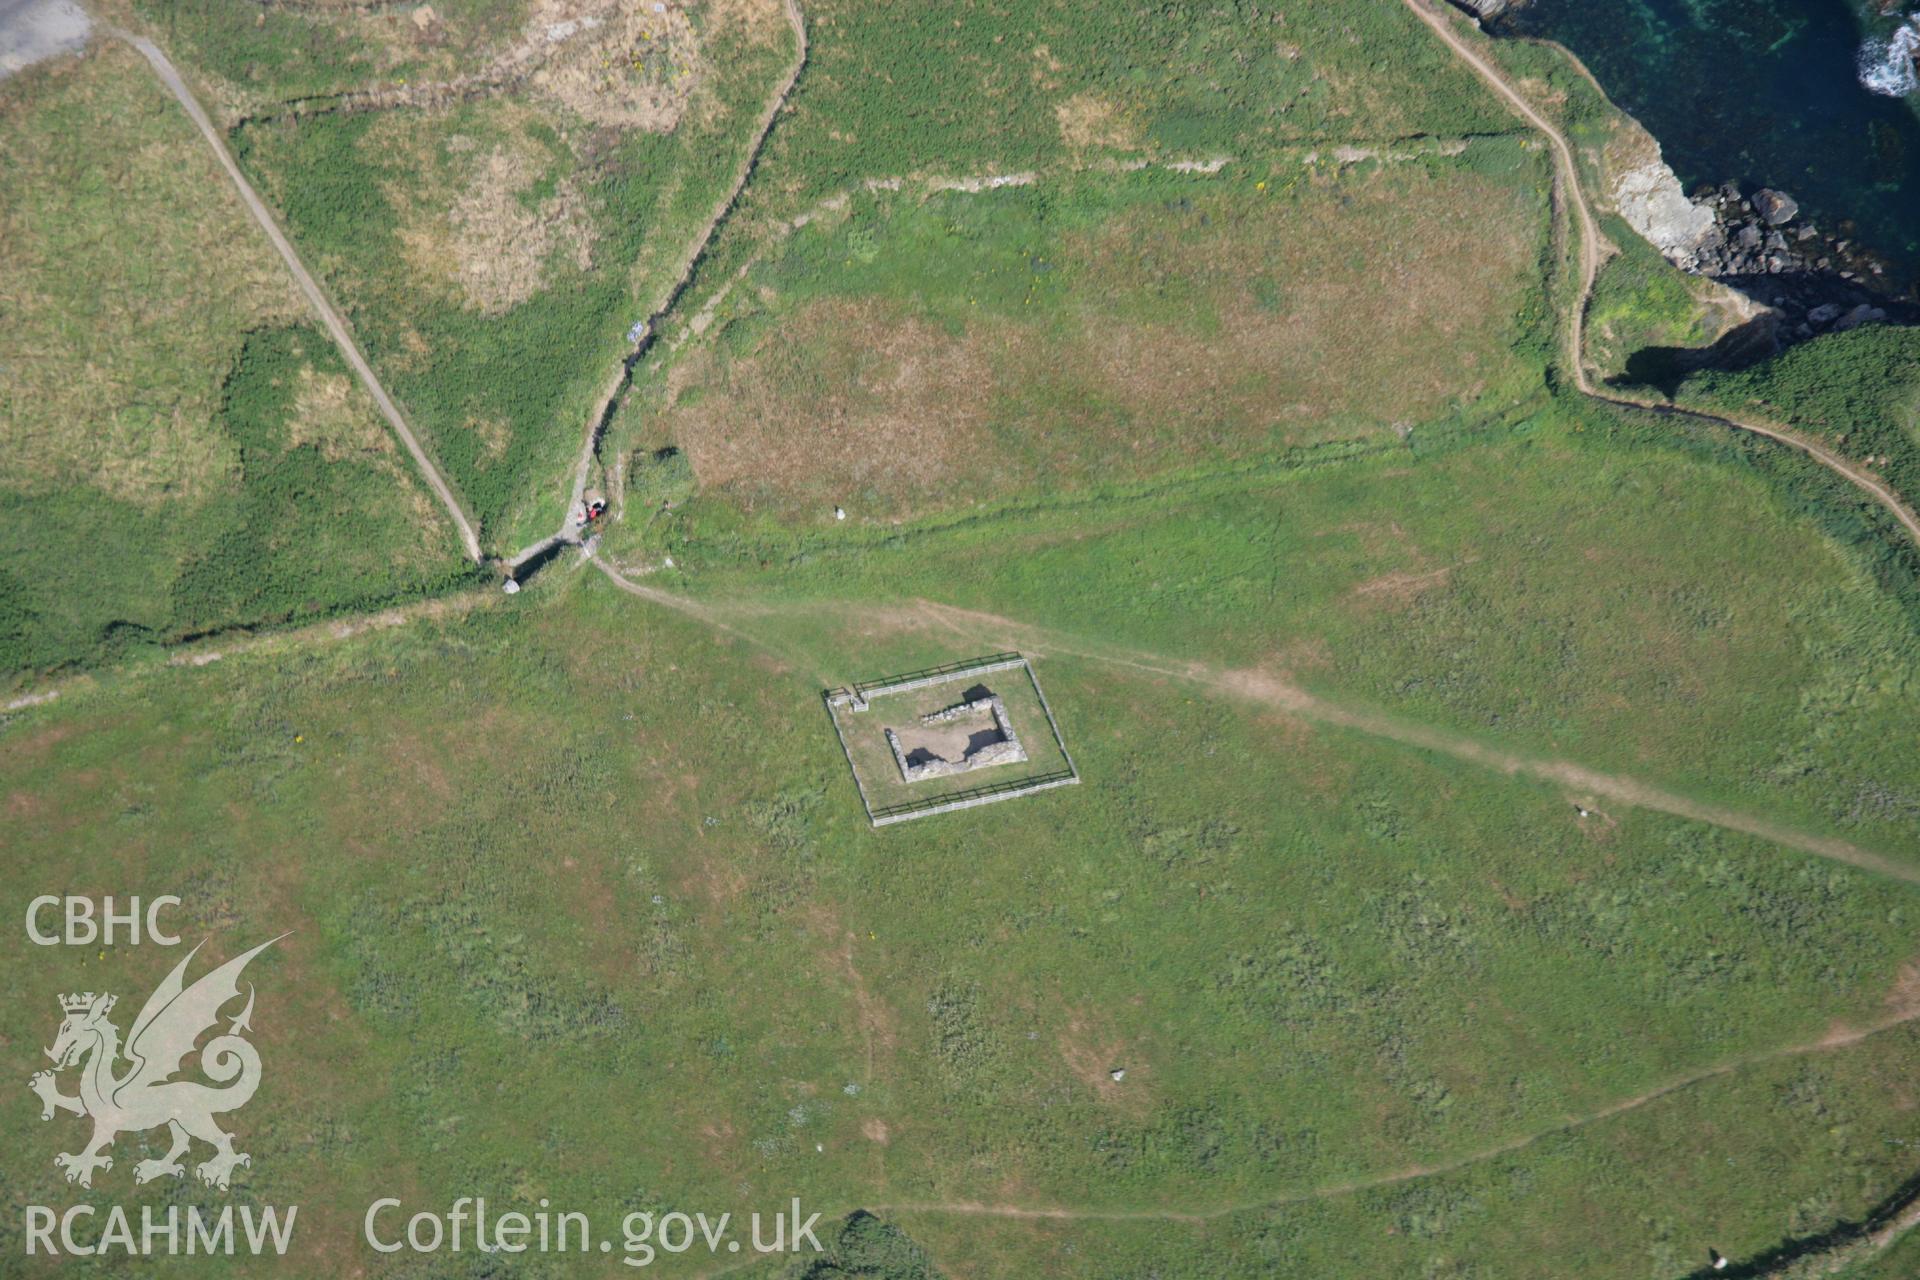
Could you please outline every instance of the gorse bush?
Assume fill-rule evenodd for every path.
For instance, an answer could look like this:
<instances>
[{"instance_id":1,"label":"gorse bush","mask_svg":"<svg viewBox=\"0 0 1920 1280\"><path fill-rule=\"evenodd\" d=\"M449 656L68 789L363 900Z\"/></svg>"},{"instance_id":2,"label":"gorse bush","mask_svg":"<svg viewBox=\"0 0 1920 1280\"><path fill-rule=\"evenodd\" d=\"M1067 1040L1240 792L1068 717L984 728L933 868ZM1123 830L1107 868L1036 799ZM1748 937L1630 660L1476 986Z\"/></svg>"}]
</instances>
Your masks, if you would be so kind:
<instances>
[{"instance_id":1,"label":"gorse bush","mask_svg":"<svg viewBox=\"0 0 1920 1280\"><path fill-rule=\"evenodd\" d=\"M847 1217L837 1234L826 1236L824 1256L797 1263L785 1273L784 1280L941 1280L942 1276L924 1250L899 1228L861 1210Z\"/></svg>"},{"instance_id":2,"label":"gorse bush","mask_svg":"<svg viewBox=\"0 0 1920 1280\"><path fill-rule=\"evenodd\" d=\"M645 509L680 503L693 494L695 478L691 462L678 447L667 446L657 449L636 451L629 465L627 483L630 496L640 508Z\"/></svg>"},{"instance_id":3,"label":"gorse bush","mask_svg":"<svg viewBox=\"0 0 1920 1280\"><path fill-rule=\"evenodd\" d=\"M369 597L368 572L386 559L382 549L418 539L421 521L438 523L439 512L414 505L391 469L348 456L328 457L316 443L294 445L289 425L303 376L347 377L345 365L335 348L314 329L302 327L250 334L223 389L220 419L239 447L241 473L228 528L187 565L174 586L174 613L183 632L204 631L251 621L276 621L353 604L361 607L399 596L395 587ZM414 590L443 589L468 577L467 569L443 563L432 576L414 583Z\"/></svg>"},{"instance_id":4,"label":"gorse bush","mask_svg":"<svg viewBox=\"0 0 1920 1280\"><path fill-rule=\"evenodd\" d=\"M1824 435L1851 459L1888 458L1878 469L1911 504L1920 494L1920 329L1873 324L1842 333L1830 334L1791 348L1776 358L1739 371L1701 370L1680 386L1678 399L1733 411L1751 407Z\"/></svg>"}]
</instances>

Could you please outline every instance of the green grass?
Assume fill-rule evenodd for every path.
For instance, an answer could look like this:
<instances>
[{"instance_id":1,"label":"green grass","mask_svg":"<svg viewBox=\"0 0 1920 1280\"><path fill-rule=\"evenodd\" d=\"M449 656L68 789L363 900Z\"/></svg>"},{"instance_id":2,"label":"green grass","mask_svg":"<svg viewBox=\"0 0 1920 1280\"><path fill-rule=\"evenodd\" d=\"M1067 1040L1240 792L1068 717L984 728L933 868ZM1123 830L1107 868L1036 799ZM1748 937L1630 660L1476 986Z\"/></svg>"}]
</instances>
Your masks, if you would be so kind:
<instances>
[{"instance_id":1,"label":"green grass","mask_svg":"<svg viewBox=\"0 0 1920 1280\"><path fill-rule=\"evenodd\" d=\"M7 454L0 494L0 681L117 661L196 633L324 616L444 590L465 578L451 530L335 351L311 326L284 270L186 119L137 56L114 44L78 64L56 64L8 81L0 95L0 157L17 178L0 195L4 324L0 326L0 436Z\"/></svg>"},{"instance_id":2,"label":"green grass","mask_svg":"<svg viewBox=\"0 0 1920 1280\"><path fill-rule=\"evenodd\" d=\"M1787 451L1717 433L1676 439L1671 423L1623 429L1607 417L1545 417L1512 428L1432 425L1356 461L1351 450L1308 450L1244 472L1035 498L898 528L774 532L704 498L654 520L649 537L677 566L662 579L716 600L771 593L795 600L884 602L917 596L1012 617L1086 641L1277 670L1312 688L1540 754L1571 756L1590 766L1685 781L1685 789L1911 854L1920 780L1899 744L1917 709L1904 679L1916 646L1912 558L1846 485ZM1831 540L1802 523L1806 507L1835 511Z\"/></svg>"},{"instance_id":3,"label":"green grass","mask_svg":"<svg viewBox=\"0 0 1920 1280\"><path fill-rule=\"evenodd\" d=\"M303 254L327 281L384 380L425 434L492 548L509 552L559 526L568 474L598 398L628 348L626 333L666 285L735 173L751 128L787 57L787 47L727 36L707 52L723 69L673 133L597 130L559 109L497 97L442 111L330 115L245 128L237 141L242 162L285 215ZM498 250L474 254L463 277L451 263L485 233L500 235ZM499 175L485 166L504 157L525 180L525 188L503 193ZM527 253L533 228L563 221L545 254ZM487 281L486 273L517 254L520 282ZM529 212L528 231L515 231L515 207Z\"/></svg>"},{"instance_id":4,"label":"green grass","mask_svg":"<svg viewBox=\"0 0 1920 1280\"><path fill-rule=\"evenodd\" d=\"M1294 141L1362 140L1503 130L1508 123L1455 61L1402 9L1384 4L1351 11L1277 10L1250 2L1178 7L1108 0L1095 7L1054 1L1007 10L976 4L954 9L827 0L807 6L811 65L768 157L768 199L819 198L867 177L1026 168L1074 155L1247 153Z\"/></svg>"},{"instance_id":5,"label":"green grass","mask_svg":"<svg viewBox=\"0 0 1920 1280\"><path fill-rule=\"evenodd\" d=\"M1703 348L1718 336L1715 317L1696 295L1688 277L1667 263L1658 252L1622 222L1610 222L1606 233L1622 252L1608 259L1597 278L1587 314L1586 334L1589 360L1599 369L1617 377L1630 368L1630 358L1647 348Z\"/></svg>"},{"instance_id":6,"label":"green grass","mask_svg":"<svg viewBox=\"0 0 1920 1280\"><path fill-rule=\"evenodd\" d=\"M182 893L184 931L229 950L287 927L296 931L258 977L268 1087L235 1123L255 1158L245 1195L298 1204L315 1252L288 1274L351 1252L365 1201L388 1188L426 1205L478 1190L578 1206L603 1219L637 1207L749 1208L762 1190L828 1210L949 1199L1116 1209L1232 1207L1462 1158L1591 1113L1700 1069L1877 1017L1911 947L1911 889L1712 828L1629 810L1583 825L1557 790L1279 715L1169 678L1062 652L1039 659L1052 703L1072 728L1085 785L892 831L869 832L817 699L823 657L859 638L863 663L904 670L953 645L951 634L804 609L740 619L752 643L658 611L591 577L535 590L525 608L105 687L6 727L0 781L18 816L8 881ZM1040 1226L991 1247L997 1274L1066 1232L1085 1249L1050 1272L1099 1275L1120 1258L1158 1256L1171 1274L1245 1274L1266 1249L1334 1273L1456 1253L1494 1276L1534 1274L1542 1236L1563 1238L1590 1275L1644 1275L1644 1251L1608 1252L1621 1233L1684 1246L1701 1229L1742 1254L1776 1238L1786 1203L1808 1229L1848 1215L1912 1170L1883 1136L1920 1137L1879 1080L1896 1053L1867 1045L1742 1073L1649 1110L1438 1178L1192 1231ZM79 958L14 942L20 988L143 990L174 957L125 947ZM957 1226L922 1216L901 1223L937 1265L970 1270ZM3 1029L17 1047L42 1042L54 1008L21 1001ZM23 1106L8 1124L18 1150L57 1141ZM18 1202L60 1196L51 1167L8 1184ZM95 1194L140 1203L168 1192L121 1187L117 1170ZM1680 1169L1689 1191L1649 1207Z\"/></svg>"},{"instance_id":7,"label":"green grass","mask_svg":"<svg viewBox=\"0 0 1920 1280\"><path fill-rule=\"evenodd\" d=\"M436 19L430 32L415 26L406 7L357 13L354 6L322 4L277 6L243 14L212 0L133 0L133 8L179 61L192 65L218 87L218 98L251 108L270 108L285 101L321 97L375 85L441 79L478 71L518 33L528 7L523 0L440 0L431 6Z\"/></svg>"},{"instance_id":8,"label":"green grass","mask_svg":"<svg viewBox=\"0 0 1920 1280\"><path fill-rule=\"evenodd\" d=\"M1743 1266L1830 1219L1828 1209L1852 1177L1836 1170L1891 1138L1882 1109L1888 1072L1915 1049L1916 1037L1906 1032L1841 1056L1776 1062L1699 1084L1620 1116L1545 1137L1518 1152L1405 1183L1299 1199L1225 1215L1199 1226L1174 1222L1011 1223L929 1214L900 1214L899 1224L953 1273L1081 1275L1155 1274L1171 1278L1279 1274L1457 1276L1571 1274L1679 1278L1706 1272L1709 1247ZM1764 1135L1736 1135L1730 1116L1770 1113L1778 1126ZM1861 1273L1877 1280L1910 1274L1894 1255Z\"/></svg>"},{"instance_id":9,"label":"green grass","mask_svg":"<svg viewBox=\"0 0 1920 1280\"><path fill-rule=\"evenodd\" d=\"M694 344L648 362L614 425L609 450L677 443L710 493L770 522L819 523L837 506L876 522L1007 502L1018 496L1264 457L1293 446L1394 436L1457 412L1498 413L1540 396L1549 329L1537 280L1546 245L1541 158L1509 139L1485 139L1451 156L1417 144L1346 164L1300 151L1205 176L1152 169L1124 176L1063 173L1002 190L865 192L775 244L720 300L700 305L713 321ZM1384 276L1397 282L1390 312L1353 306L1356 294Z\"/></svg>"},{"instance_id":10,"label":"green grass","mask_svg":"<svg viewBox=\"0 0 1920 1280\"><path fill-rule=\"evenodd\" d=\"M383 1268L358 1237L373 1196L438 1208L465 1194L590 1212L768 1210L795 1195L830 1221L828 1257L744 1272L793 1280L987 1275L1685 1277L1715 1248L1740 1263L1857 1220L1915 1174L1911 1024L1844 1046L1823 1038L1913 1010L1915 890L1903 881L1500 767L1489 751L1562 759L1911 861L1920 854L1920 768L1911 759L1920 564L1877 507L1788 449L1550 397L1540 157L1498 137L1446 156L1311 169L1279 143L1512 128L1405 13L1199 9L942 13L828 5L813 16L816 60L758 181L754 212L789 214L874 173L1050 167L1037 185L985 196L876 195L797 234L744 280L711 343L648 370L618 429L636 513L607 553L661 564L647 582L690 597L682 611L633 598L597 574L548 571L491 610L173 668L110 673L0 722L8 899L59 891L182 896L179 931L221 955L292 929L255 971L265 1087L230 1123L253 1156L234 1198L302 1207L291 1277ZM737 112L665 139L591 137L503 98L434 115L326 118L244 131L244 153L499 546L556 518L560 475L626 321L727 169ZM1392 366L1500 361L1391 415L1308 413L1294 436L1209 408L1169 422L1063 359L1077 320L1214 344L1325 278L1362 292L1416 251L1351 212L1379 197L1405 232L1464 191L1513 201L1516 289L1461 311L1450 342L1377 343ZM756 461L729 487L648 399L672 377L684 412L711 411L808 314L854 301L868 322L773 370L794 412L753 401L817 465L826 443L806 425L837 368L890 377L984 329L1065 373L997 389L1007 481L832 521L835 492ZM182 576L200 619L288 610L373 577L334 500L367 499L375 469L314 406L341 369L309 330L249 324L219 365L218 421L239 486L215 561ZM876 832L867 825L819 689L1004 646L1032 657L1080 767L1082 785ZM515 208L582 220L600 257L580 269L557 239L538 287L490 313L466 305L433 233L491 155L509 156ZM35 948L14 932L0 1050L21 1076L37 1067L63 989L113 990L132 1008L178 957L156 948ZM215 1204L198 1186L132 1188L133 1134L91 1194L66 1187L49 1161L80 1129L21 1104L0 1116L18 1171L0 1190L0 1249L17 1251L24 1204ZM1775 383L1814 410L1870 419L1893 403L1860 336L1860 362ZM1257 152L1213 179L1071 173L1083 160L1243 147ZM1619 274L1601 296L1626 330L1679 311ZM1608 126L1554 56L1517 49L1590 132ZM103 536L96 599L132 600L139 561ZM1134 464L1098 432L1115 422L1177 443ZM1061 1218L1003 1218L927 1208L944 1201L1066 1210ZM715 257L730 272L766 243L764 217ZM965 376L929 403L958 419L977 390ZM1364 369L1361 318L1328 355ZM570 1258L519 1259L516 1274L571 1275ZM392 1270L465 1274L474 1255ZM1902 1275L1911 1240L1863 1273ZM710 1273L697 1255L659 1263L666 1275ZM251 1275L247 1261L156 1270ZM1073 397L1085 411L1022 431Z\"/></svg>"}]
</instances>

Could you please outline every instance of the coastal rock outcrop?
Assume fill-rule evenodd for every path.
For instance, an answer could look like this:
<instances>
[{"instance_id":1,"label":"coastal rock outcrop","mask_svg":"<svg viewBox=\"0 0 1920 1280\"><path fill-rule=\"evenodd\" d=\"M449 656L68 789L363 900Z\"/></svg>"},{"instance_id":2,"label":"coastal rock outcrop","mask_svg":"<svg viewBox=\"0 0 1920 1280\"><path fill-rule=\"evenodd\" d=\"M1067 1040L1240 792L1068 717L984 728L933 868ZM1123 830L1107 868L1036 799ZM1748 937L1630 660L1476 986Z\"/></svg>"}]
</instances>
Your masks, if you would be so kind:
<instances>
[{"instance_id":1,"label":"coastal rock outcrop","mask_svg":"<svg viewBox=\"0 0 1920 1280\"><path fill-rule=\"evenodd\" d=\"M1699 196L1696 205L1710 212L1716 224L1686 269L1734 288L1771 312L1776 342L1786 344L1830 330L1841 331L1891 320L1900 323L1920 322L1920 308L1892 288L1890 266L1846 236L1839 235L1800 219L1799 206L1791 195L1765 187L1747 196L1737 183L1728 182Z\"/></svg>"},{"instance_id":2,"label":"coastal rock outcrop","mask_svg":"<svg viewBox=\"0 0 1920 1280\"><path fill-rule=\"evenodd\" d=\"M1657 155L1651 160L1623 170L1615 178L1612 194L1617 209L1632 228L1669 259L1684 268L1697 268L1702 251L1718 230L1714 212L1688 199L1675 173Z\"/></svg>"}]
</instances>

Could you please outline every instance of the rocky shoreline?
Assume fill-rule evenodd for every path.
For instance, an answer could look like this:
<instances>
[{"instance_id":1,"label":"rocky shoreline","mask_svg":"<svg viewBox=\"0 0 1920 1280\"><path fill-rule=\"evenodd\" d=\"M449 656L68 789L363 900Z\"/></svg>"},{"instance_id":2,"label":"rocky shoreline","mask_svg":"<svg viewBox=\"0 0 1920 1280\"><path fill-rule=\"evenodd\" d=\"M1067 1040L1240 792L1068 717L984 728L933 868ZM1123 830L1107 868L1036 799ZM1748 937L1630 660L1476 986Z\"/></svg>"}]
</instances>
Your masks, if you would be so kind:
<instances>
[{"instance_id":1,"label":"rocky shoreline","mask_svg":"<svg viewBox=\"0 0 1920 1280\"><path fill-rule=\"evenodd\" d=\"M1881 322L1920 323L1920 306L1912 296L1902 297L1893 268L1847 235L1829 233L1803 217L1792 195L1766 187L1747 193L1731 181L1688 198L1671 169L1657 156L1657 144L1646 140L1656 154L1617 172L1612 191L1614 205L1628 224L1675 265L1688 272L1715 280L1757 302L1776 345L1804 340L1819 333Z\"/></svg>"},{"instance_id":2,"label":"rocky shoreline","mask_svg":"<svg viewBox=\"0 0 1920 1280\"><path fill-rule=\"evenodd\" d=\"M1860 243L1851 223L1843 219L1832 229L1803 218L1797 200L1787 192L1729 182L1688 193L1660 153L1659 143L1630 116L1623 142L1610 146L1603 168L1609 173L1611 203L1629 225L1677 267L1727 286L1758 304L1759 314L1745 327L1749 335L1769 339L1776 348L1829 332L1874 323L1920 324L1920 280L1901 279L1901 270ZM1507 34L1511 17L1527 0L1447 0L1495 35ZM1892 9L1910 0L1881 0Z\"/></svg>"},{"instance_id":3,"label":"rocky shoreline","mask_svg":"<svg viewBox=\"0 0 1920 1280\"><path fill-rule=\"evenodd\" d=\"M1801 218L1798 203L1789 194L1763 187L1748 194L1733 182L1699 193L1690 204L1711 216L1694 244L1682 246L1660 246L1677 265L1737 290L1772 310L1777 341L1784 343L1879 322L1920 323L1920 305L1901 295L1891 266L1845 235L1833 233Z\"/></svg>"}]
</instances>

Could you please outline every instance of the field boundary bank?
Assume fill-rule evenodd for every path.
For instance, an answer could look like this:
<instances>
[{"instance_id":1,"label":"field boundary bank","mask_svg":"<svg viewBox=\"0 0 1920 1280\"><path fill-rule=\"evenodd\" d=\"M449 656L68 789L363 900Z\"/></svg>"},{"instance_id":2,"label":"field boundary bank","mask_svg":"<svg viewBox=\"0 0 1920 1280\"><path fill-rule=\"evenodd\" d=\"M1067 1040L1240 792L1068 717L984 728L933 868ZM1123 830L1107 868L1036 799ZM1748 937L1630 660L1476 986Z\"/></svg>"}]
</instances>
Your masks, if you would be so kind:
<instances>
[{"instance_id":1,"label":"field boundary bank","mask_svg":"<svg viewBox=\"0 0 1920 1280\"><path fill-rule=\"evenodd\" d=\"M468 590L423 597L377 610L276 626L236 627L181 641L162 650L164 656L150 662L130 663L96 672L84 672L36 689L19 691L0 703L0 727L7 715L54 703L73 692L111 687L108 683L136 680L155 673L185 668L195 669L252 653L344 642L368 632L386 631L419 620L441 620L492 607L500 600L499 592Z\"/></svg>"},{"instance_id":2,"label":"field boundary bank","mask_svg":"<svg viewBox=\"0 0 1920 1280\"><path fill-rule=\"evenodd\" d=\"M598 28L583 25L557 39L523 33L495 53L485 67L448 79L411 84L400 81L285 98L235 119L235 128L378 110L430 110L514 90L526 82L575 38ZM339 16L374 17L418 10L416 0L363 0L339 6L307 0L254 0L253 8L313 16Z\"/></svg>"},{"instance_id":3,"label":"field boundary bank","mask_svg":"<svg viewBox=\"0 0 1920 1280\"><path fill-rule=\"evenodd\" d=\"M508 70L488 69L450 80L419 85L391 85L290 99L271 108L236 117L232 127L234 131L375 111L434 110L511 92L525 83L540 68L542 59Z\"/></svg>"},{"instance_id":4,"label":"field boundary bank","mask_svg":"<svg viewBox=\"0 0 1920 1280\"><path fill-rule=\"evenodd\" d=\"M992 170L964 177L928 172L870 177L820 200L799 213L770 223L767 230L770 239L716 285L711 295L668 342L670 351L705 333L720 306L746 274L796 231L849 208L851 200L859 194L910 193L924 201L945 194L981 194L1087 174L1122 176L1157 169L1195 178L1214 178L1231 165L1247 163L1249 157L1217 153L1200 160L1192 157L1155 159L1071 161L1016 171ZM1526 137L1531 132L1523 129L1507 132L1473 132L1449 135L1418 134L1383 138L1350 138L1274 145L1261 153L1264 158L1297 157L1310 166L1329 158L1336 170L1372 161L1386 163L1429 157L1454 157L1474 142Z\"/></svg>"},{"instance_id":5,"label":"field boundary bank","mask_svg":"<svg viewBox=\"0 0 1920 1280\"><path fill-rule=\"evenodd\" d=\"M1391 434L1331 440L1294 447L1276 454L1160 475L1122 486L1024 495L1013 503L984 510L941 512L900 526L873 529L870 540L856 540L858 534L810 541L755 543L754 548L782 556L803 552L814 559L861 555L883 546L893 547L1004 522L1095 509L1111 514L1119 504L1145 504L1164 499L1245 492L1290 481L1305 474L1349 463L1431 457L1473 446L1478 438L1514 433L1553 403L1549 392L1542 387L1524 398L1481 417L1427 424L1403 439ZM743 551L739 561L751 558Z\"/></svg>"},{"instance_id":6,"label":"field boundary bank","mask_svg":"<svg viewBox=\"0 0 1920 1280\"><path fill-rule=\"evenodd\" d=\"M360 351L350 331L269 210L239 168L219 132L166 54L153 41L121 28L108 27L109 34L137 51L180 105L212 151L244 205L265 234L332 341L368 393L450 519L470 560L477 564L485 564L477 534L453 492Z\"/></svg>"},{"instance_id":7,"label":"field boundary bank","mask_svg":"<svg viewBox=\"0 0 1920 1280\"><path fill-rule=\"evenodd\" d=\"M1829 450L1784 425L1642 399L1597 386L1591 379L1585 356L1585 320L1605 253L1597 219L1580 177L1572 143L1563 132L1527 99L1503 69L1469 46L1456 29L1452 10L1437 0L1403 0L1407 7L1464 63L1548 141L1555 160L1556 184L1562 189L1578 223L1578 244L1569 250L1577 254L1579 290L1566 312L1568 369L1575 389L1596 403L1673 418L1683 418L1758 435L1799 450L1861 490L1896 518L1916 547L1920 547L1920 519L1895 490Z\"/></svg>"},{"instance_id":8,"label":"field boundary bank","mask_svg":"<svg viewBox=\"0 0 1920 1280\"><path fill-rule=\"evenodd\" d=\"M1746 1260L1716 1271L1710 1264L1687 1274L1682 1280L1764 1280L1770 1277L1806 1276L1819 1259L1826 1259L1824 1274L1834 1274L1881 1253L1920 1223L1920 1173L1914 1174L1859 1218L1838 1222L1824 1231L1784 1241Z\"/></svg>"},{"instance_id":9,"label":"field boundary bank","mask_svg":"<svg viewBox=\"0 0 1920 1280\"><path fill-rule=\"evenodd\" d=\"M1381 439L1329 441L1274 458L1225 464L1216 468L1160 478L1117 492L1082 492L1051 499L1038 496L1017 506L985 513L967 512L921 525L888 530L885 539L937 537L1005 519L1036 517L1119 503L1143 503L1170 496L1243 491L1285 481L1302 474L1347 463L1379 460L1410 452L1406 442L1390 437ZM1468 446L1475 436L1511 431L1549 403L1544 392L1483 419L1428 427L1434 452ZM168 664L179 665L193 656L193 647L222 636L263 637L311 629L313 623L237 625L209 635L186 637L161 645ZM25 686L6 696L0 707L20 709L51 698L73 680L98 677L141 668L143 663L104 666L38 686ZM328 625L375 623L393 609L411 606L396 605L336 615ZM808 547L811 555L857 554L871 549L868 545L835 545ZM689 599L661 592L649 598L661 603ZM570 542L541 544L543 553L554 554ZM601 567L643 574L641 569L625 569L596 558ZM458 599L457 593L425 597L420 601ZM700 615L710 625L721 626L709 610Z\"/></svg>"},{"instance_id":10,"label":"field boundary bank","mask_svg":"<svg viewBox=\"0 0 1920 1280\"><path fill-rule=\"evenodd\" d=\"M756 130L743 155L731 187L717 201L701 232L694 238L676 276L657 294L643 321L635 327L632 345L597 402L598 407L589 417L584 443L573 471L570 496L557 532L521 550L506 563L510 573L561 544L574 541L572 525L582 503L602 438L631 379L633 368L642 360L655 341L657 326L684 294L722 225L728 220L756 170L768 139L808 63L808 37L804 15L795 0L780 0L795 41L795 52L786 77L767 101Z\"/></svg>"}]
</instances>

